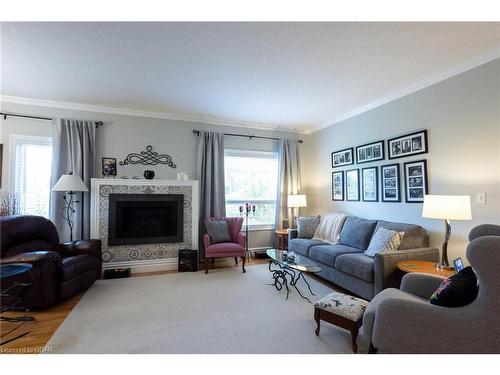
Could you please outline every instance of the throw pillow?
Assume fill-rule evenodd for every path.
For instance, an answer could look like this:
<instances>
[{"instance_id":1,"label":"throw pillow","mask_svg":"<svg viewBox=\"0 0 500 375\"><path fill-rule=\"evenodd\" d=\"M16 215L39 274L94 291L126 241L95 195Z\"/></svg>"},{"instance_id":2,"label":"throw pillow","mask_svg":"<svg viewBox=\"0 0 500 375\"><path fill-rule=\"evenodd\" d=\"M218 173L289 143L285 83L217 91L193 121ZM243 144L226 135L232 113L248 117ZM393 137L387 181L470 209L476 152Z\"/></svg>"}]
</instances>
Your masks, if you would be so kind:
<instances>
[{"instance_id":1,"label":"throw pillow","mask_svg":"<svg viewBox=\"0 0 500 375\"><path fill-rule=\"evenodd\" d=\"M300 238L304 238L311 239L315 233L316 229L320 223L321 219L320 215L315 216L309 216L299 217L296 219L298 232L297 235Z\"/></svg>"},{"instance_id":2,"label":"throw pillow","mask_svg":"<svg viewBox=\"0 0 500 375\"><path fill-rule=\"evenodd\" d=\"M373 236L367 249L364 254L368 256L373 257L378 253L385 251L396 251L399 247L403 240L405 232L399 232L381 227L380 226Z\"/></svg>"},{"instance_id":3,"label":"throw pillow","mask_svg":"<svg viewBox=\"0 0 500 375\"><path fill-rule=\"evenodd\" d=\"M468 266L460 271L456 274L447 278L447 279L442 282L438 289L434 292L430 298L430 303L434 305L449 307L459 307L467 305L474 301L478 293L477 279L472 267Z\"/></svg>"},{"instance_id":4,"label":"throw pillow","mask_svg":"<svg viewBox=\"0 0 500 375\"><path fill-rule=\"evenodd\" d=\"M364 219L352 216L349 216L345 221L342 230L340 234L339 242L340 244L356 248L365 251L369 244L375 228L377 221Z\"/></svg>"},{"instance_id":5,"label":"throw pillow","mask_svg":"<svg viewBox=\"0 0 500 375\"><path fill-rule=\"evenodd\" d=\"M221 220L215 221L208 220L204 222L206 230L210 237L212 243L231 242L231 238L229 232L228 224L225 220Z\"/></svg>"}]
</instances>

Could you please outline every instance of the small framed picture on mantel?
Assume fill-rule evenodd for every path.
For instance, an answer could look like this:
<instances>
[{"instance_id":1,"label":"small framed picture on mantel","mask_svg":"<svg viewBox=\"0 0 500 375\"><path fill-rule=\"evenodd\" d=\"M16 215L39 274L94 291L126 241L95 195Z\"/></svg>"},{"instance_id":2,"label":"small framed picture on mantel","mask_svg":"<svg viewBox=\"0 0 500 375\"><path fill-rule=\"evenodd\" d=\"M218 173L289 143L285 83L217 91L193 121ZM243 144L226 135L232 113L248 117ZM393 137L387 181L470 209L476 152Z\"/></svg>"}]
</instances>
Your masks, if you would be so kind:
<instances>
[{"instance_id":1,"label":"small framed picture on mantel","mask_svg":"<svg viewBox=\"0 0 500 375\"><path fill-rule=\"evenodd\" d=\"M393 159L410 156L427 153L428 151L428 145L427 130L423 130L418 132L408 134L395 138L388 140L388 147L389 159Z\"/></svg>"}]
</instances>

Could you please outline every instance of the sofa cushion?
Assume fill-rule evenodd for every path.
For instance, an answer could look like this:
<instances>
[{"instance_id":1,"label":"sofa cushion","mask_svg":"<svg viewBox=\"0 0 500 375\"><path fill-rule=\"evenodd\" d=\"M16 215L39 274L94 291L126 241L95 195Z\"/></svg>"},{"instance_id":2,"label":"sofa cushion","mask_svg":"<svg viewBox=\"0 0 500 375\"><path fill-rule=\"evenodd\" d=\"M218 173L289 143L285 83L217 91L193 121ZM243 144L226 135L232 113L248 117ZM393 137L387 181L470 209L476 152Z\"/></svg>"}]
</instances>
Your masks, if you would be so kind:
<instances>
[{"instance_id":1,"label":"sofa cushion","mask_svg":"<svg viewBox=\"0 0 500 375\"><path fill-rule=\"evenodd\" d=\"M62 258L62 280L64 281L69 280L79 275L92 270L96 270L100 268L99 260L95 257L87 254L78 255L69 257Z\"/></svg>"},{"instance_id":2,"label":"sofa cushion","mask_svg":"<svg viewBox=\"0 0 500 375\"><path fill-rule=\"evenodd\" d=\"M358 278L369 282L373 282L374 278L374 259L368 256L363 253L353 253L351 254L344 254L337 257L335 261L335 268L338 270Z\"/></svg>"},{"instance_id":3,"label":"sofa cushion","mask_svg":"<svg viewBox=\"0 0 500 375\"><path fill-rule=\"evenodd\" d=\"M309 258L329 266L333 267L335 263L335 260L340 254L357 253L361 252L361 250L352 247L341 245L328 245L324 244L322 245L318 245L312 246L309 250Z\"/></svg>"},{"instance_id":4,"label":"sofa cushion","mask_svg":"<svg viewBox=\"0 0 500 375\"><path fill-rule=\"evenodd\" d=\"M210 237L210 242L214 244L217 243L221 243L232 242L229 231L228 223L224 220L208 220L204 222L207 233Z\"/></svg>"},{"instance_id":5,"label":"sofa cushion","mask_svg":"<svg viewBox=\"0 0 500 375\"><path fill-rule=\"evenodd\" d=\"M345 221L340 236L339 243L343 245L354 247L359 249L366 250L369 244L375 228L377 224L377 220L369 220L356 217L350 215Z\"/></svg>"},{"instance_id":6,"label":"sofa cushion","mask_svg":"<svg viewBox=\"0 0 500 375\"><path fill-rule=\"evenodd\" d=\"M387 229L405 233L402 242L397 250L413 249L423 247L426 234L426 230L420 226L412 224L390 222L379 220L377 224L376 229L383 227Z\"/></svg>"},{"instance_id":7,"label":"sofa cushion","mask_svg":"<svg viewBox=\"0 0 500 375\"><path fill-rule=\"evenodd\" d=\"M309 256L309 250L312 246L317 245L325 245L325 242L318 240L307 239L301 238L295 238L297 239L292 239L289 243L289 251L293 251L301 255L308 256Z\"/></svg>"},{"instance_id":8,"label":"sofa cushion","mask_svg":"<svg viewBox=\"0 0 500 375\"><path fill-rule=\"evenodd\" d=\"M315 216L308 216L298 217L296 221L297 221L297 225L298 235L299 238L306 238L311 239L315 233L316 229L320 223L321 219L320 215Z\"/></svg>"}]
</instances>

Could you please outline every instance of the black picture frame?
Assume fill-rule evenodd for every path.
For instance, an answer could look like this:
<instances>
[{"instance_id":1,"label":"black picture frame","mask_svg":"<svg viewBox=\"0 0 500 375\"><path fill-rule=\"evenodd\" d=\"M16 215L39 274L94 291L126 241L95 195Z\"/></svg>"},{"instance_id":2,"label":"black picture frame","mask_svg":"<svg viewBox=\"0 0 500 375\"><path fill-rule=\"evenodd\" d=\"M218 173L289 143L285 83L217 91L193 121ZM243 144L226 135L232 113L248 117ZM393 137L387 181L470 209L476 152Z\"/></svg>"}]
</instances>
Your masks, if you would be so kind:
<instances>
[{"instance_id":1,"label":"black picture frame","mask_svg":"<svg viewBox=\"0 0 500 375\"><path fill-rule=\"evenodd\" d=\"M102 172L103 176L116 176L117 174L117 167L116 158L102 157Z\"/></svg>"},{"instance_id":2,"label":"black picture frame","mask_svg":"<svg viewBox=\"0 0 500 375\"><path fill-rule=\"evenodd\" d=\"M331 160L332 168L336 168L348 165L350 165L354 164L354 149L352 147L341 150L335 151L331 153ZM345 160L349 155L349 161L346 162Z\"/></svg>"},{"instance_id":3,"label":"black picture frame","mask_svg":"<svg viewBox=\"0 0 500 375\"><path fill-rule=\"evenodd\" d=\"M428 153L429 149L428 144L428 139L427 130L422 130L415 132L411 133L400 136L387 140L388 159L394 159Z\"/></svg>"},{"instance_id":4,"label":"black picture frame","mask_svg":"<svg viewBox=\"0 0 500 375\"><path fill-rule=\"evenodd\" d=\"M427 162L424 158L423 160L408 162L404 163L405 193L405 199L407 203L423 203L425 194L428 194L428 187Z\"/></svg>"},{"instance_id":5,"label":"black picture frame","mask_svg":"<svg viewBox=\"0 0 500 375\"><path fill-rule=\"evenodd\" d=\"M380 141L373 142L355 147L356 153L356 163L359 164L372 162L381 160L385 160L385 146L384 148L385 140L378 140Z\"/></svg>"},{"instance_id":6,"label":"black picture frame","mask_svg":"<svg viewBox=\"0 0 500 375\"><path fill-rule=\"evenodd\" d=\"M360 188L359 173L359 169L353 169L351 170L347 170L345 173L345 200L348 201L360 201ZM356 182L355 186L349 181L351 175L355 175L356 177ZM354 192L356 197L352 198ZM353 191L354 187L355 191Z\"/></svg>"},{"instance_id":7,"label":"black picture frame","mask_svg":"<svg viewBox=\"0 0 500 375\"><path fill-rule=\"evenodd\" d=\"M361 179L362 191L361 193L362 197L362 201L367 202L378 202L379 198L378 197L378 167L374 166L372 167L362 168L361 173ZM368 198L366 196L367 191L373 194L372 197ZM370 177L372 178L371 182L364 177ZM372 171L371 176L367 173Z\"/></svg>"},{"instance_id":8,"label":"black picture frame","mask_svg":"<svg viewBox=\"0 0 500 375\"><path fill-rule=\"evenodd\" d=\"M344 191L344 172L342 171L335 171L333 172L332 173L332 200L335 201L343 201L345 196ZM335 180L337 175L340 180L340 182ZM338 192L340 188L340 197L338 193Z\"/></svg>"},{"instance_id":9,"label":"black picture frame","mask_svg":"<svg viewBox=\"0 0 500 375\"><path fill-rule=\"evenodd\" d=\"M381 194L381 198L382 202L390 202L397 203L401 202L400 174L400 164L396 163L397 164L392 164L384 165L380 167L381 183L380 188Z\"/></svg>"}]
</instances>

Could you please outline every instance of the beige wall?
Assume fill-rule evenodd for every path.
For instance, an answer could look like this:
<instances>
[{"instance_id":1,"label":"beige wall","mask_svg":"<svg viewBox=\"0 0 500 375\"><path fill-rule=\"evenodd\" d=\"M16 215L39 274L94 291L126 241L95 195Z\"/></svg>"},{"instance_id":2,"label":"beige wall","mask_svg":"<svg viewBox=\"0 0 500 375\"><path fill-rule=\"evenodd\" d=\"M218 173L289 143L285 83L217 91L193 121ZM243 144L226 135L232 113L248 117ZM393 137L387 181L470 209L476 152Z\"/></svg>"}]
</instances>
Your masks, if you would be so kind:
<instances>
[{"instance_id":1,"label":"beige wall","mask_svg":"<svg viewBox=\"0 0 500 375\"><path fill-rule=\"evenodd\" d=\"M452 222L452 237L449 247L449 258L464 257L468 233L472 227L482 223L500 223L500 59L385 105L319 131L309 136L302 150L302 186L308 197L309 205L307 209L308 214L325 213L340 210L363 217L420 224L429 230L432 245L440 247L444 233L443 224L438 220L422 219L421 214L422 204L394 203L333 202L331 198L331 174L330 153L335 150L390 138L420 129L428 129L430 153L404 158L363 164L358 167L377 166L399 162L402 168L404 162L426 158L428 165L429 194L470 194L472 199L472 221ZM486 206L475 203L475 195L478 191L486 193ZM357 167L352 165L334 170L345 170Z\"/></svg>"},{"instance_id":2,"label":"beige wall","mask_svg":"<svg viewBox=\"0 0 500 375\"><path fill-rule=\"evenodd\" d=\"M44 116L96 120L104 121L104 126L97 131L97 161L96 170L97 176L101 177L101 157L115 157L118 161L122 160L131 152L138 152L144 149L146 145L152 145L155 151L170 154L177 166L176 170L165 166L146 167L141 165L125 166L118 166L118 176L143 176L144 170L149 169L155 170L156 179L176 179L176 173L182 171L187 172L190 178L196 179L196 167L197 137L192 133L192 129L248 134L296 139L298 135L290 133L214 125L159 119L126 116L92 112L88 112L5 103L1 103L2 111L14 113L33 114ZM50 135L51 129L51 122L9 117L0 121L0 143L4 143L4 154L9 155L8 145L10 134L43 135ZM277 147L277 142L269 140L226 137L225 144L227 148L269 151ZM252 232L250 236L250 248L270 247L274 234L274 230L258 230ZM4 159L3 178L5 182L9 179L8 170L8 160Z\"/></svg>"}]
</instances>

